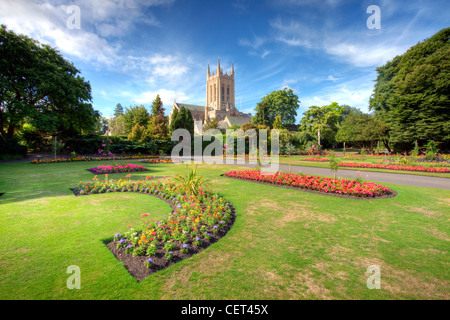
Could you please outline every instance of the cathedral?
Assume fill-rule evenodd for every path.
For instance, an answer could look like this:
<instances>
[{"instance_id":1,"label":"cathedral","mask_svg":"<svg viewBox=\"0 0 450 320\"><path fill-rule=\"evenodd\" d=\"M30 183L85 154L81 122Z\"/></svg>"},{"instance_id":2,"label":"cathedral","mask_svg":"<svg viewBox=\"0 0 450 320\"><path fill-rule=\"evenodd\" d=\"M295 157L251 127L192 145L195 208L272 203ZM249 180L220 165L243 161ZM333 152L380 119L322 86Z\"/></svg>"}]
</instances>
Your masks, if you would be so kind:
<instances>
[{"instance_id":1,"label":"cathedral","mask_svg":"<svg viewBox=\"0 0 450 320\"><path fill-rule=\"evenodd\" d=\"M169 116L169 122L171 122L174 110L184 107L190 111L194 120L194 129L197 134L202 134L202 126L215 117L219 124L219 129L226 129L234 125L242 125L251 122L251 113L245 114L237 110L235 104L235 94L234 67L232 63L230 75L223 71L220 66L220 60L218 60L217 69L215 74L210 72L209 63L207 68L206 95L206 106L200 106L174 102L172 109Z\"/></svg>"}]
</instances>

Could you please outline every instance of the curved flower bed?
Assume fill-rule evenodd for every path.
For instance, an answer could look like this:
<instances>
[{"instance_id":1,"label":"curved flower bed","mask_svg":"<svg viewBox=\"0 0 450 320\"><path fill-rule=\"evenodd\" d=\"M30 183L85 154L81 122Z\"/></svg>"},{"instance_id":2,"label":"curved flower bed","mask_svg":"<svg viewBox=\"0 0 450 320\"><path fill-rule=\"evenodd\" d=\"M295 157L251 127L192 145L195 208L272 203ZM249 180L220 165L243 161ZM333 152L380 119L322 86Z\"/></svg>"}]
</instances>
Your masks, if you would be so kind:
<instances>
[{"instance_id":1,"label":"curved flower bed","mask_svg":"<svg viewBox=\"0 0 450 320\"><path fill-rule=\"evenodd\" d=\"M307 175L301 175L278 172L271 174L253 170L246 170L242 171L231 171L224 174L226 177L235 178L257 182L266 183L275 185L284 186L319 192L325 194L337 195L360 198L370 198L391 196L395 195L393 191L381 185L367 182L362 183L355 181L343 179L334 180L333 178L327 177L322 177Z\"/></svg>"},{"instance_id":2,"label":"curved flower bed","mask_svg":"<svg viewBox=\"0 0 450 320\"><path fill-rule=\"evenodd\" d=\"M441 168L427 167L419 166L397 165L374 164L368 163L354 163L347 162L343 163L339 163L340 167L363 168L387 169L392 170L416 171L423 172L448 173L449 173L450 169L446 168Z\"/></svg>"},{"instance_id":3,"label":"curved flower bed","mask_svg":"<svg viewBox=\"0 0 450 320\"><path fill-rule=\"evenodd\" d=\"M156 164L163 163L182 163L182 160L175 160L175 161L171 159L151 159L149 160L144 160L141 162L146 163L153 164L158 163Z\"/></svg>"},{"instance_id":4,"label":"curved flower bed","mask_svg":"<svg viewBox=\"0 0 450 320\"><path fill-rule=\"evenodd\" d=\"M129 227L126 231L114 235L114 240L109 243L108 247L119 260L123 261L129 272L139 281L160 270L203 250L226 234L233 224L235 219L235 211L231 204L221 197L202 188L199 193L195 196L180 192L179 186L167 179L159 180L152 180L149 176L144 180L127 180L123 179L104 181L97 183L88 183L80 182L72 191L78 196L100 193L121 192L136 192L155 196L165 201L172 207L173 211L168 217L158 221L151 220L151 214L145 213L140 216L145 220L140 228Z\"/></svg>"},{"instance_id":5,"label":"curved flower bed","mask_svg":"<svg viewBox=\"0 0 450 320\"><path fill-rule=\"evenodd\" d=\"M126 164L126 165L113 166L109 165L105 166L106 165L100 165L95 168L93 168L87 169L93 173L98 174L122 173L127 172L135 172L150 171L141 165L130 164Z\"/></svg>"}]
</instances>

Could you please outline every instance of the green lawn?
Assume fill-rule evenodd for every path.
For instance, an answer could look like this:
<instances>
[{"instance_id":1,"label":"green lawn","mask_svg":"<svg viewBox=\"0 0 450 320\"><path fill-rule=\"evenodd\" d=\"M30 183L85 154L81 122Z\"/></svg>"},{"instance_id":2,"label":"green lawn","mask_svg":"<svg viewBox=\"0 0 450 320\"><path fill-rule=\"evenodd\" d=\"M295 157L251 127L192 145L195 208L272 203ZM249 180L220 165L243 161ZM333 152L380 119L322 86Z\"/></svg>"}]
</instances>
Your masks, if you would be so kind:
<instances>
[{"instance_id":1,"label":"green lawn","mask_svg":"<svg viewBox=\"0 0 450 320\"><path fill-rule=\"evenodd\" d=\"M350 200L225 178L219 175L237 167L214 165L199 166L198 171L208 179L212 190L229 200L237 209L237 219L234 226L225 237L199 254L157 273L138 283L104 245L104 241L131 225L139 225L141 213L150 213L153 218L162 218L170 213L170 208L165 202L146 195L127 193L115 193L76 197L69 189L81 181L91 180L94 175L86 170L101 163L95 162L81 162L34 165L27 163L0 164L0 195L0 299L450 299L449 246L450 191L386 184L399 193L395 198L370 200ZM170 176L186 172L186 165L144 165L152 171L132 174L133 179L143 178L147 175ZM78 265L81 271L81 290L68 290L67 285L67 266ZM366 283L369 276L366 271L370 265L379 265L381 272L381 290L368 290ZM126 173L110 175L110 178L126 177ZM120 162L141 164L140 160Z\"/></svg>"}]
</instances>

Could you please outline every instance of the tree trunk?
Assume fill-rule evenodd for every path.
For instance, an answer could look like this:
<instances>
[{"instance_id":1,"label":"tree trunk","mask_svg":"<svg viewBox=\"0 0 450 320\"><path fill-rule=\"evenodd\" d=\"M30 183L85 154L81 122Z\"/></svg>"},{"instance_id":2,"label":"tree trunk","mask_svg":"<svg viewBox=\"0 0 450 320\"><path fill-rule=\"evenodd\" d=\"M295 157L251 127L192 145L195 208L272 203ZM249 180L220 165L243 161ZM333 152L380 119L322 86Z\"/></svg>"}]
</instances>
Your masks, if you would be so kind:
<instances>
[{"instance_id":1,"label":"tree trunk","mask_svg":"<svg viewBox=\"0 0 450 320\"><path fill-rule=\"evenodd\" d=\"M7 134L7 138L11 139L12 138L13 138L14 133L15 129L15 125L14 124L10 124L8 128Z\"/></svg>"}]
</instances>

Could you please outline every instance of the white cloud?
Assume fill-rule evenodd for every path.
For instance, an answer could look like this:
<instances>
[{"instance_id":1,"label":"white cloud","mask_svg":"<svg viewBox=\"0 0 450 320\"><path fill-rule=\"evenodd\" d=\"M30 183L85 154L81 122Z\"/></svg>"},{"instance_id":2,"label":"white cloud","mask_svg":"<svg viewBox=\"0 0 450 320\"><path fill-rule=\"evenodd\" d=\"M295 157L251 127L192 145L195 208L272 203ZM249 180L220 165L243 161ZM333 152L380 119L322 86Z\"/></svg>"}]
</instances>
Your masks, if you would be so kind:
<instances>
[{"instance_id":1,"label":"white cloud","mask_svg":"<svg viewBox=\"0 0 450 320\"><path fill-rule=\"evenodd\" d=\"M240 39L239 42L240 45L246 47L250 47L254 49L257 49L261 47L262 45L266 43L266 39L267 38L254 36L253 40L244 39Z\"/></svg>"},{"instance_id":2,"label":"white cloud","mask_svg":"<svg viewBox=\"0 0 450 320\"><path fill-rule=\"evenodd\" d=\"M283 37L278 37L276 40L283 43L288 45L289 46L311 48L313 47L310 41L304 39L296 38L295 37L290 39Z\"/></svg>"},{"instance_id":3,"label":"white cloud","mask_svg":"<svg viewBox=\"0 0 450 320\"><path fill-rule=\"evenodd\" d=\"M330 41L325 44L324 49L327 53L342 61L358 67L369 67L382 65L396 56L403 53L406 49L387 43L370 43L366 44L358 42L335 43Z\"/></svg>"},{"instance_id":4,"label":"white cloud","mask_svg":"<svg viewBox=\"0 0 450 320\"><path fill-rule=\"evenodd\" d=\"M361 31L356 32L352 30L339 30L339 32L325 27L313 30L307 26L295 20L284 21L280 17L270 22L274 35L276 41L291 47L300 47L324 52L339 61L358 67L375 67L383 64L406 51L411 44L399 43L397 35L383 33L383 30L376 33L372 32L368 29L362 28ZM403 38L405 32L402 35Z\"/></svg>"},{"instance_id":5,"label":"white cloud","mask_svg":"<svg viewBox=\"0 0 450 320\"><path fill-rule=\"evenodd\" d=\"M148 12L143 10L144 6L169 5L176 0L129 0L125 1L109 0L79 0L74 3L80 8L81 29L68 29L67 21L73 13L67 13L67 1L52 1L2 0L0 4L0 23L5 24L17 33L25 34L40 42L54 46L66 55L80 59L97 65L112 66L117 64L121 57L120 52L121 47L120 43L111 43L106 39L112 37L120 37L133 30L133 26L137 23L144 23L154 26L160 23Z\"/></svg>"},{"instance_id":6,"label":"white cloud","mask_svg":"<svg viewBox=\"0 0 450 320\"><path fill-rule=\"evenodd\" d=\"M146 91L139 94L133 98L133 102L140 104L151 104L158 94L163 102L166 112L170 111L172 105L174 101L181 102L188 101L190 98L185 92L165 89L161 89L156 91Z\"/></svg>"},{"instance_id":7,"label":"white cloud","mask_svg":"<svg viewBox=\"0 0 450 320\"><path fill-rule=\"evenodd\" d=\"M262 53L261 58L264 58L272 52L269 50L264 50L263 55Z\"/></svg>"},{"instance_id":8,"label":"white cloud","mask_svg":"<svg viewBox=\"0 0 450 320\"><path fill-rule=\"evenodd\" d=\"M309 106L316 105L320 106L327 105L333 102L337 102L340 104L346 104L360 109L364 112L368 112L369 100L373 92L373 82L375 75L373 72L372 74L352 80L329 86L326 86L319 90L311 94L300 97L302 108L307 109Z\"/></svg>"}]
</instances>

